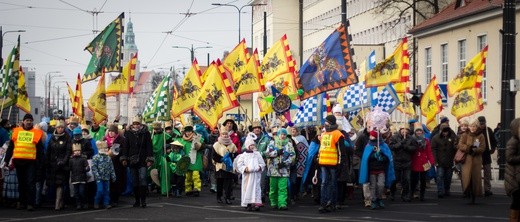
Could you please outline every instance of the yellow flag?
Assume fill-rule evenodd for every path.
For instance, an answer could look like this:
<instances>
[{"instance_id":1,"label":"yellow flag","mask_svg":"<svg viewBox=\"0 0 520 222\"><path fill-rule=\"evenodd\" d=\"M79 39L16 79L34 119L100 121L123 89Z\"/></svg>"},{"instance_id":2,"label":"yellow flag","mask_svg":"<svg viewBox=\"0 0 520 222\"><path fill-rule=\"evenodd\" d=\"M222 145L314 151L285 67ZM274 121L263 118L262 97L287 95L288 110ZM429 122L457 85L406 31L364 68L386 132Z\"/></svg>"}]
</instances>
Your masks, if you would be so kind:
<instances>
[{"instance_id":1,"label":"yellow flag","mask_svg":"<svg viewBox=\"0 0 520 222\"><path fill-rule=\"evenodd\" d=\"M455 97L452 107L451 112L452 116L453 115L459 120L464 117L472 115L483 110L483 103L482 96L480 88L474 87L476 88L471 88L463 90Z\"/></svg>"},{"instance_id":2,"label":"yellow flag","mask_svg":"<svg viewBox=\"0 0 520 222\"><path fill-rule=\"evenodd\" d=\"M137 57L137 52L132 58L123 68L122 73L117 76L110 84L107 88L106 91L107 96L114 96L118 94L128 94L133 92L135 73L136 69Z\"/></svg>"},{"instance_id":3,"label":"yellow flag","mask_svg":"<svg viewBox=\"0 0 520 222\"><path fill-rule=\"evenodd\" d=\"M82 86L82 80L80 75L78 72L77 79L76 88L74 96L74 100L72 108L75 115L81 118L83 118L83 105Z\"/></svg>"},{"instance_id":4,"label":"yellow flag","mask_svg":"<svg viewBox=\"0 0 520 222\"><path fill-rule=\"evenodd\" d=\"M407 98L405 93L397 93L397 95L401 103L397 108L399 111L407 115L411 116L415 115L415 110L413 106L413 103Z\"/></svg>"},{"instance_id":5,"label":"yellow flag","mask_svg":"<svg viewBox=\"0 0 520 222\"><path fill-rule=\"evenodd\" d=\"M451 97L462 90L466 89L475 88L480 88L483 76L483 72L485 69L488 46L486 46L474 57L472 59L461 71L455 78L448 82L448 86L447 87L448 91L448 95Z\"/></svg>"},{"instance_id":6,"label":"yellow flag","mask_svg":"<svg viewBox=\"0 0 520 222\"><path fill-rule=\"evenodd\" d=\"M230 73L234 82L239 81L240 78L241 80L242 75L246 73L246 66L249 61L247 48L245 43L245 39L243 39L226 57L223 62L223 65L226 70Z\"/></svg>"},{"instance_id":7,"label":"yellow flag","mask_svg":"<svg viewBox=\"0 0 520 222\"><path fill-rule=\"evenodd\" d=\"M97 87L96 90L93 95L89 98L88 102L88 106L90 110L94 113L92 121L98 124L99 124L104 120L106 120L108 116L106 110L106 100L105 79L105 73L103 70L103 73L100 79Z\"/></svg>"},{"instance_id":8,"label":"yellow flag","mask_svg":"<svg viewBox=\"0 0 520 222\"><path fill-rule=\"evenodd\" d=\"M420 107L422 115L426 117L427 121L435 119L436 115L442 111L442 103L441 98L440 91L436 78L435 74L432 78L425 91L421 98Z\"/></svg>"},{"instance_id":9,"label":"yellow flag","mask_svg":"<svg viewBox=\"0 0 520 222\"><path fill-rule=\"evenodd\" d=\"M284 73L286 74L279 75L273 79L271 81L276 89L283 94L289 95L293 94L297 94L297 88L294 73Z\"/></svg>"},{"instance_id":10,"label":"yellow flag","mask_svg":"<svg viewBox=\"0 0 520 222\"><path fill-rule=\"evenodd\" d=\"M193 107L202 87L201 72L198 64L196 58L192 64L191 68L186 74L181 86L178 89L177 96L174 100L171 112L172 118L178 117L183 113L193 108Z\"/></svg>"},{"instance_id":11,"label":"yellow flag","mask_svg":"<svg viewBox=\"0 0 520 222\"><path fill-rule=\"evenodd\" d=\"M295 71L295 62L292 58L292 54L291 54L288 42L286 35L284 35L281 39L274 43L264 56L261 65L261 70L267 81L271 81L275 78L280 75L285 74L290 72L291 73Z\"/></svg>"},{"instance_id":12,"label":"yellow flag","mask_svg":"<svg viewBox=\"0 0 520 222\"><path fill-rule=\"evenodd\" d=\"M193 108L193 110L197 115L202 120L212 129L217 126L218 121L224 112L239 105L235 95L227 78L221 63L219 59L215 62L212 62L207 71L208 73L208 77L202 88Z\"/></svg>"},{"instance_id":13,"label":"yellow flag","mask_svg":"<svg viewBox=\"0 0 520 222\"><path fill-rule=\"evenodd\" d=\"M392 55L385 59L383 62L377 63L375 67L367 72L365 78L366 87L371 87L384 86L391 82L396 83L406 81L409 79L409 59L407 38L404 38L394 51Z\"/></svg>"},{"instance_id":14,"label":"yellow flag","mask_svg":"<svg viewBox=\"0 0 520 222\"><path fill-rule=\"evenodd\" d=\"M434 131L432 130L438 125L437 120L436 118L432 118L434 119L430 119L426 120L426 126L430 131Z\"/></svg>"},{"instance_id":15,"label":"yellow flag","mask_svg":"<svg viewBox=\"0 0 520 222\"><path fill-rule=\"evenodd\" d=\"M236 95L238 96L248 94L255 92L260 92L265 90L264 84L265 85L262 73L260 67L257 50L255 49L253 55L249 60L246 66L245 72L242 75L235 83L233 87Z\"/></svg>"},{"instance_id":16,"label":"yellow flag","mask_svg":"<svg viewBox=\"0 0 520 222\"><path fill-rule=\"evenodd\" d=\"M69 95L69 99L71 104L74 104L74 98L75 94L73 90L69 84L70 83L66 82L67 86L67 88Z\"/></svg>"},{"instance_id":17,"label":"yellow flag","mask_svg":"<svg viewBox=\"0 0 520 222\"><path fill-rule=\"evenodd\" d=\"M21 109L26 113L31 113L31 107L29 97L26 86L25 81L25 75L22 69L22 67L21 66L19 70L18 87L18 92L16 106Z\"/></svg>"}]
</instances>

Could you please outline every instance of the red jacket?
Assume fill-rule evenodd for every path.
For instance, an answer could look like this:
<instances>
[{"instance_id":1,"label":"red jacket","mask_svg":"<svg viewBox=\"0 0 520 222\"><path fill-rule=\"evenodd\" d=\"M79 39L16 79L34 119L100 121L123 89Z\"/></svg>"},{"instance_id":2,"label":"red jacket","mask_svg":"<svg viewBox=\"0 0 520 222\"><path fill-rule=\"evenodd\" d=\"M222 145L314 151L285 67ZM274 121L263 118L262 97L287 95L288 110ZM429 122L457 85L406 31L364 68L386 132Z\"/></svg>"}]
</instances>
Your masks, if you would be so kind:
<instances>
[{"instance_id":1,"label":"red jacket","mask_svg":"<svg viewBox=\"0 0 520 222\"><path fill-rule=\"evenodd\" d=\"M426 143L425 148L417 148L417 150L413 153L412 157L411 166L411 171L418 172L422 172L426 171L424 166L429 162L432 168L433 167L435 166L435 163L431 149L429 140L425 138ZM419 146L418 144L415 145Z\"/></svg>"}]
</instances>

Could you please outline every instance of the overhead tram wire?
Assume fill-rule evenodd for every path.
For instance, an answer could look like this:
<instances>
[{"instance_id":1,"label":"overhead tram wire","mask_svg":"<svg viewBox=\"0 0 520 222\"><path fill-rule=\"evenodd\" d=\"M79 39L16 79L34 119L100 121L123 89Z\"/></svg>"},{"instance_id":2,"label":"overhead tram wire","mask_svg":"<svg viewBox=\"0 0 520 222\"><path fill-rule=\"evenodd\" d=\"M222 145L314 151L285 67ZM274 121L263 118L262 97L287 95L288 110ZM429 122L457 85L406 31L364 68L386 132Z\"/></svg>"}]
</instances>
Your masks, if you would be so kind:
<instances>
[{"instance_id":1,"label":"overhead tram wire","mask_svg":"<svg viewBox=\"0 0 520 222\"><path fill-rule=\"evenodd\" d=\"M39 40L37 40L29 42L25 42L22 44L30 44L43 42L47 42L57 40L67 39L80 37L87 36L91 36L92 34L90 33L88 34L84 34L72 36L61 37L49 39Z\"/></svg>"}]
</instances>

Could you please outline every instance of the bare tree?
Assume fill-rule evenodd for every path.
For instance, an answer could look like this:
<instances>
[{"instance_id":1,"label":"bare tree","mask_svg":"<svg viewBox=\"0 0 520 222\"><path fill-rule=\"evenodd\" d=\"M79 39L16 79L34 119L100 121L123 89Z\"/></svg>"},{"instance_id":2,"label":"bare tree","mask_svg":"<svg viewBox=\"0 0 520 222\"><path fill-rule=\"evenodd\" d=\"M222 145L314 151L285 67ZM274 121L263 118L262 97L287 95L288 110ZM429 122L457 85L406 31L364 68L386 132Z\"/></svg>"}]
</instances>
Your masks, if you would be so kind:
<instances>
[{"instance_id":1,"label":"bare tree","mask_svg":"<svg viewBox=\"0 0 520 222\"><path fill-rule=\"evenodd\" d=\"M436 14L445 6L453 0L375 0L377 7L375 8L374 13L380 15L386 15L390 17L397 18L401 18L408 14L415 12L416 18L416 22L422 21L427 19Z\"/></svg>"}]
</instances>

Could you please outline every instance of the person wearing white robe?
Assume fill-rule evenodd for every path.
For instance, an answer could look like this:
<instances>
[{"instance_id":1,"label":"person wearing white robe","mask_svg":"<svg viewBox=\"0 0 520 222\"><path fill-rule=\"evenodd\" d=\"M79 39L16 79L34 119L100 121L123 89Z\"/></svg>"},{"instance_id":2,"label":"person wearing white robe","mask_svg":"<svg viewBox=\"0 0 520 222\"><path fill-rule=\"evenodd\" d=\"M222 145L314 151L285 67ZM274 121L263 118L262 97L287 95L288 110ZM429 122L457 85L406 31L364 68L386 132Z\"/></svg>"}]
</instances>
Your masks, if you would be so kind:
<instances>
[{"instance_id":1,"label":"person wearing white robe","mask_svg":"<svg viewBox=\"0 0 520 222\"><path fill-rule=\"evenodd\" d=\"M246 149L243 153L238 156L236 163L237 171L242 174L241 202L241 206L247 208L245 209L252 212L253 208L257 212L262 204L262 200L261 183L262 171L265 170L266 165L264 161L260 152L256 151L256 147L255 143L256 135L253 133L249 133L246 139L244 144Z\"/></svg>"},{"instance_id":2,"label":"person wearing white robe","mask_svg":"<svg viewBox=\"0 0 520 222\"><path fill-rule=\"evenodd\" d=\"M338 124L342 129L343 130L348 133L351 132L352 128L348 120L343 114L342 110L341 105L337 104L333 107L332 111L334 116L336 117Z\"/></svg>"}]
</instances>

